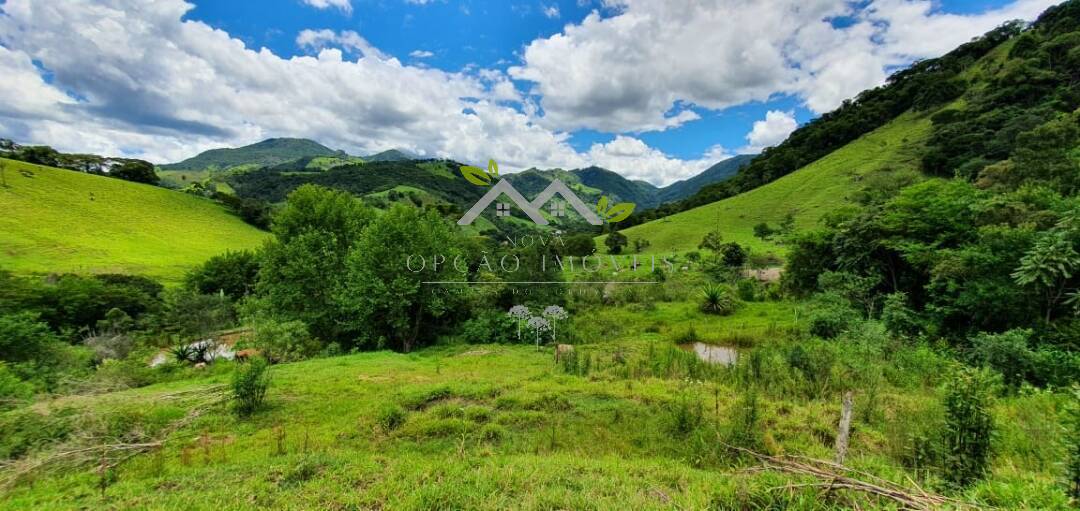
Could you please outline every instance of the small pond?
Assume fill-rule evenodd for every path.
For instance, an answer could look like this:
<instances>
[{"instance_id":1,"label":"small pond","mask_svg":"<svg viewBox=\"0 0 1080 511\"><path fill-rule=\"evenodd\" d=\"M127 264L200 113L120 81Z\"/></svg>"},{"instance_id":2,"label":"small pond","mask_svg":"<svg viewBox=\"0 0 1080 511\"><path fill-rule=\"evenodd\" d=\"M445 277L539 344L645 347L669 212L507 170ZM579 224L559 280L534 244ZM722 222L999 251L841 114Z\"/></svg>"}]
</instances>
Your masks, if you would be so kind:
<instances>
[{"instance_id":1,"label":"small pond","mask_svg":"<svg viewBox=\"0 0 1080 511\"><path fill-rule=\"evenodd\" d=\"M704 361L726 365L734 365L738 357L738 351L734 348L726 346L708 344L700 342L680 345L680 348L689 351L693 351L700 359Z\"/></svg>"}]
</instances>

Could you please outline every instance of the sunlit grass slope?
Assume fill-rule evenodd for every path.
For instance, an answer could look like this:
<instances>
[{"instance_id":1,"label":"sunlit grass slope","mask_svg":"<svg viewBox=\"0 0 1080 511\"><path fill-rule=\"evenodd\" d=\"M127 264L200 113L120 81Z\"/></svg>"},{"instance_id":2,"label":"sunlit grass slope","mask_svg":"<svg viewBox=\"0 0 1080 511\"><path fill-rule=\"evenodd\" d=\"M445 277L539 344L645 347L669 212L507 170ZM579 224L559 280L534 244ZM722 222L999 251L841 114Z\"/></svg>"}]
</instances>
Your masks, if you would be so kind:
<instances>
[{"instance_id":1,"label":"sunlit grass slope","mask_svg":"<svg viewBox=\"0 0 1080 511\"><path fill-rule=\"evenodd\" d=\"M0 190L0 268L21 273L75 272L80 273L128 273L145 275L171 281L179 279L187 269L227 250L258 247L268 235L250 226L211 201L166 189L104 177L1 159L7 167L5 174L7 185Z\"/></svg>"},{"instance_id":2,"label":"sunlit grass slope","mask_svg":"<svg viewBox=\"0 0 1080 511\"><path fill-rule=\"evenodd\" d=\"M706 233L715 229L721 232L725 241L734 241L751 248L755 253L773 252L781 255L785 248L774 241L763 241L753 236L753 226L764 221L775 229L789 212L794 216L796 231L814 227L825 214L851 203L852 196L862 188L861 178L874 171L916 170L921 149L931 130L930 116L907 113L807 166L768 184L736 196L627 229L622 232L632 241L643 238L652 244L646 252L662 252L695 250ZM603 247L604 237L599 237L598 246Z\"/></svg>"}]
</instances>

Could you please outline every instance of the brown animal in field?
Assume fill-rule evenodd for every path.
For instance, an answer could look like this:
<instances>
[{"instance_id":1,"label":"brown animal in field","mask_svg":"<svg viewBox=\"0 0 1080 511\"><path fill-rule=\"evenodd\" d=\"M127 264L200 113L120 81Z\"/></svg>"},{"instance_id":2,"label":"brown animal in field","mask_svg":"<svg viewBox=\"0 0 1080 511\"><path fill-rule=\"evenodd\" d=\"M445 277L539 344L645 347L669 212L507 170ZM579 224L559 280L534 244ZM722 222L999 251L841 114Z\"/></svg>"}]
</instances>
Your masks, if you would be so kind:
<instances>
[{"instance_id":1,"label":"brown animal in field","mask_svg":"<svg viewBox=\"0 0 1080 511\"><path fill-rule=\"evenodd\" d=\"M262 353L257 349L246 349L235 352L234 359L238 362L244 362L251 357L258 356Z\"/></svg>"},{"instance_id":2,"label":"brown animal in field","mask_svg":"<svg viewBox=\"0 0 1080 511\"><path fill-rule=\"evenodd\" d=\"M572 345L564 344L558 344L555 349L554 356L556 364L564 357L567 356L574 351L574 347Z\"/></svg>"},{"instance_id":3,"label":"brown animal in field","mask_svg":"<svg viewBox=\"0 0 1080 511\"><path fill-rule=\"evenodd\" d=\"M194 368L199 370L204 369L208 366L207 365L205 362L199 362L194 365Z\"/></svg>"}]
</instances>

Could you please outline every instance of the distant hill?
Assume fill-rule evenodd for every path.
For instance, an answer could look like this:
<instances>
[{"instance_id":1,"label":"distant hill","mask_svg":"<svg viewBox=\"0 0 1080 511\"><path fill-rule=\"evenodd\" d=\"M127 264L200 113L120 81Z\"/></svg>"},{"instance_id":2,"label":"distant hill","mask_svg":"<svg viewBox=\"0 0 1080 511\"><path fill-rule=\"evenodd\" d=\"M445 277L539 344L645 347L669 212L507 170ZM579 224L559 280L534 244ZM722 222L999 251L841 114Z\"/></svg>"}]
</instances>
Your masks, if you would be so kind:
<instances>
[{"instance_id":1,"label":"distant hill","mask_svg":"<svg viewBox=\"0 0 1080 511\"><path fill-rule=\"evenodd\" d=\"M705 186L723 181L733 176L755 156L749 155L733 157L718 163L698 175L662 188L657 187L645 181L630 180L615 172L596 166L567 171L559 169L553 170L542 170L532 169L507 176L517 189L527 196L535 195L545 188L553 179L558 178L566 182L581 195L583 200L593 199L593 203L602 194L617 200L636 203L638 210L654 208L666 202L678 201L689 197Z\"/></svg>"},{"instance_id":2,"label":"distant hill","mask_svg":"<svg viewBox=\"0 0 1080 511\"><path fill-rule=\"evenodd\" d=\"M328 148L312 140L292 138L275 138L238 148L226 148L209 150L189 159L173 164L160 165L161 169L169 171L223 169L241 165L266 166L279 164L307 157L349 157L346 153Z\"/></svg>"},{"instance_id":3,"label":"distant hill","mask_svg":"<svg viewBox=\"0 0 1080 511\"><path fill-rule=\"evenodd\" d=\"M6 188L0 186L0 203L5 204L5 214L0 216L0 268L19 273L119 273L140 274L172 282L178 281L190 268L228 250L255 249L270 235L251 226L210 200L163 188L79 172L8 160L2 160L6 165Z\"/></svg>"},{"instance_id":4,"label":"distant hill","mask_svg":"<svg viewBox=\"0 0 1080 511\"><path fill-rule=\"evenodd\" d=\"M365 157L364 161L403 161L417 159L417 157L400 150L392 149Z\"/></svg>"},{"instance_id":5,"label":"distant hill","mask_svg":"<svg viewBox=\"0 0 1080 511\"><path fill-rule=\"evenodd\" d=\"M708 185L721 182L731 178L736 175L739 170L749 164L757 155L738 155L715 164L696 176L674 183L663 188L659 192L659 201L663 203L677 201L692 196L702 188Z\"/></svg>"}]
</instances>

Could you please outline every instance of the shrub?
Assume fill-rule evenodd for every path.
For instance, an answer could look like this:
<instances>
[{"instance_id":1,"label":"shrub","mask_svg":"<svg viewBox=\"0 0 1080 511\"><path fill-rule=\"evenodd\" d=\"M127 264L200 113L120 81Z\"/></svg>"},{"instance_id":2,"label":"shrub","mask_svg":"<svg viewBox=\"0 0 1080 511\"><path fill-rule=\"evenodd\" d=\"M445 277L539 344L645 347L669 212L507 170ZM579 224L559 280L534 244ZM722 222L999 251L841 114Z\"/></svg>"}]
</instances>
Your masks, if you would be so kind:
<instances>
[{"instance_id":1,"label":"shrub","mask_svg":"<svg viewBox=\"0 0 1080 511\"><path fill-rule=\"evenodd\" d=\"M216 294L221 292L233 300L238 300L252 292L258 277L259 263L256 253L248 251L230 251L221 255L215 256L188 273L185 278L185 287L199 294Z\"/></svg>"},{"instance_id":2,"label":"shrub","mask_svg":"<svg viewBox=\"0 0 1080 511\"><path fill-rule=\"evenodd\" d=\"M89 337L84 340L83 344L92 350L96 361L101 362L107 360L122 360L127 358L134 346L134 341L130 336L123 334L102 334Z\"/></svg>"},{"instance_id":3,"label":"shrub","mask_svg":"<svg viewBox=\"0 0 1080 511\"><path fill-rule=\"evenodd\" d=\"M320 350L320 344L309 335L307 325L300 320L284 321L264 314L250 320L252 329L251 342L268 359L275 362L296 361L317 355Z\"/></svg>"},{"instance_id":4,"label":"shrub","mask_svg":"<svg viewBox=\"0 0 1080 511\"><path fill-rule=\"evenodd\" d=\"M488 442L499 442L509 435L507 428L499 424L492 423L490 424L485 424L481 429L479 433L481 440Z\"/></svg>"},{"instance_id":5,"label":"shrub","mask_svg":"<svg viewBox=\"0 0 1080 511\"><path fill-rule=\"evenodd\" d=\"M1080 499L1080 387L1074 386L1071 390L1069 402L1066 411L1066 444L1069 454L1067 465L1067 476L1066 483L1069 494L1074 500Z\"/></svg>"},{"instance_id":6,"label":"shrub","mask_svg":"<svg viewBox=\"0 0 1080 511\"><path fill-rule=\"evenodd\" d=\"M901 336L915 336L923 330L923 327L916 312L908 307L907 303L908 299L906 293L899 292L886 295L881 314L881 318L887 330L892 333Z\"/></svg>"},{"instance_id":7,"label":"shrub","mask_svg":"<svg viewBox=\"0 0 1080 511\"><path fill-rule=\"evenodd\" d=\"M384 404L376 413L375 419L378 426L387 432L395 430L405 423L407 416L405 411L401 406L394 404Z\"/></svg>"},{"instance_id":8,"label":"shrub","mask_svg":"<svg viewBox=\"0 0 1080 511\"><path fill-rule=\"evenodd\" d=\"M735 312L739 308L739 303L726 287L714 285L709 285L702 289L702 297L701 310L706 313L720 315L729 315Z\"/></svg>"},{"instance_id":9,"label":"shrub","mask_svg":"<svg viewBox=\"0 0 1080 511\"><path fill-rule=\"evenodd\" d=\"M1033 374L1034 354L1028 347L1028 340L1031 334L1031 330L1015 329L999 334L980 333L971 339L971 347L970 358L973 364L993 369L1001 373L1006 385L1015 388L1028 379Z\"/></svg>"},{"instance_id":10,"label":"shrub","mask_svg":"<svg viewBox=\"0 0 1080 511\"><path fill-rule=\"evenodd\" d=\"M743 279L738 282L737 289L738 296L740 300L751 302L757 300L757 285L753 280L747 279Z\"/></svg>"},{"instance_id":11,"label":"shrub","mask_svg":"<svg viewBox=\"0 0 1080 511\"><path fill-rule=\"evenodd\" d=\"M517 343L517 326L514 319L504 313L489 310L481 312L463 323L460 328L460 338L463 342L471 344L494 343Z\"/></svg>"},{"instance_id":12,"label":"shrub","mask_svg":"<svg viewBox=\"0 0 1080 511\"><path fill-rule=\"evenodd\" d=\"M33 396L34 390L33 385L23 381L13 374L4 362L0 361L0 410L12 408Z\"/></svg>"},{"instance_id":13,"label":"shrub","mask_svg":"<svg viewBox=\"0 0 1080 511\"><path fill-rule=\"evenodd\" d=\"M704 423L704 410L701 401L685 395L682 395L675 401L667 406L665 419L667 429L674 435L685 437L699 428Z\"/></svg>"},{"instance_id":14,"label":"shrub","mask_svg":"<svg viewBox=\"0 0 1080 511\"><path fill-rule=\"evenodd\" d=\"M991 443L994 426L991 414L993 388L995 383L991 373L983 369L972 369L964 366L947 382L945 402L946 416L944 438L946 449L945 478L954 485L964 487L982 478L988 468L991 454Z\"/></svg>"},{"instance_id":15,"label":"shrub","mask_svg":"<svg viewBox=\"0 0 1080 511\"><path fill-rule=\"evenodd\" d=\"M837 300L827 300L814 307L808 318L809 330L810 334L827 339L835 338L850 328L858 319L858 315L850 306Z\"/></svg>"},{"instance_id":16,"label":"shrub","mask_svg":"<svg viewBox=\"0 0 1080 511\"><path fill-rule=\"evenodd\" d=\"M731 429L729 433L729 443L734 446L754 450L760 450L763 443L762 413L756 389L750 386L735 403L732 416Z\"/></svg>"},{"instance_id":17,"label":"shrub","mask_svg":"<svg viewBox=\"0 0 1080 511\"><path fill-rule=\"evenodd\" d=\"M247 416L257 411L262 405L269 387L270 381L269 362L261 357L253 357L248 363L237 366L232 379L232 387L238 413L242 416Z\"/></svg>"}]
</instances>

